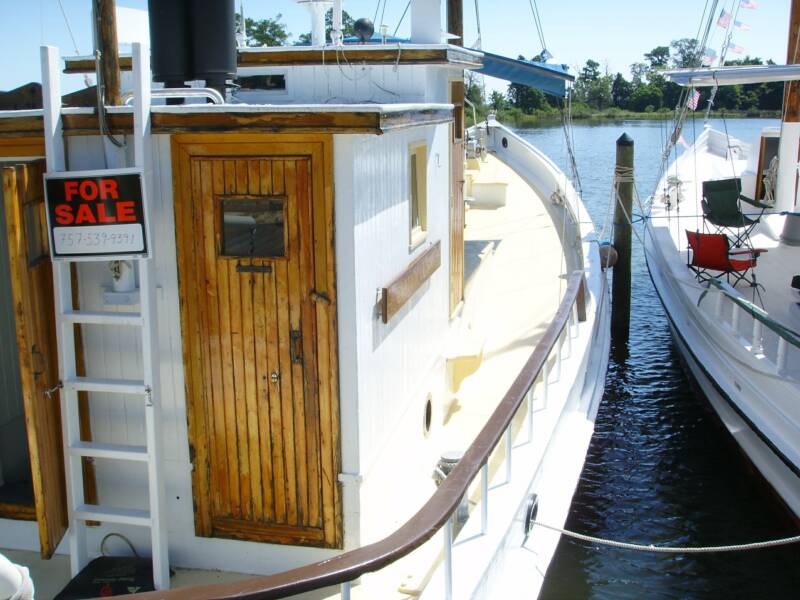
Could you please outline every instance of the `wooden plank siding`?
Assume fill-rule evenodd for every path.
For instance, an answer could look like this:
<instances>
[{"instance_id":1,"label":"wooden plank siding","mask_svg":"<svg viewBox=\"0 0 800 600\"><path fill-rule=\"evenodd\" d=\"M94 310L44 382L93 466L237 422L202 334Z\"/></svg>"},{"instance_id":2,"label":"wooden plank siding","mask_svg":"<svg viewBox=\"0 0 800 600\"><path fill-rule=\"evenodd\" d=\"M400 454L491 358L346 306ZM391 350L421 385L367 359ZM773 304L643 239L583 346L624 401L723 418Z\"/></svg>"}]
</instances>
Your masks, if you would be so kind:
<instances>
[{"instance_id":1,"label":"wooden plank siding","mask_svg":"<svg viewBox=\"0 0 800 600\"><path fill-rule=\"evenodd\" d=\"M464 161L464 136L465 86L463 80L451 81L450 98L451 102L454 106L454 119L451 129L450 215L450 258L449 289L450 299L449 308L451 315L456 311L464 296L465 257L464 252L464 237L466 210L464 195L465 170Z\"/></svg>"},{"instance_id":2,"label":"wooden plank siding","mask_svg":"<svg viewBox=\"0 0 800 600\"><path fill-rule=\"evenodd\" d=\"M238 112L231 110L218 110L198 112L161 112L154 110L152 114L152 134L202 133L303 133L380 134L406 128L432 125L451 122L454 114L451 109L438 106L386 111L366 110L357 110L337 112L299 110L285 111ZM14 116L0 118L0 140L6 137L17 141L26 138L42 136L43 126L42 116ZM67 113L62 116L64 136L91 136L100 135L98 117L91 113ZM133 130L132 113L111 113L106 116L109 130L113 135L131 135Z\"/></svg>"},{"instance_id":3,"label":"wooden plank siding","mask_svg":"<svg viewBox=\"0 0 800 600\"><path fill-rule=\"evenodd\" d=\"M194 467L195 526L198 535L288 544L340 548L342 541L341 521L339 425L333 248L332 140L330 136L242 135L179 135L172 139L179 280L190 438ZM285 257L229 256L223 254L222 202L228 198L244 203L267 198L284 203ZM331 302L315 301L319 294Z\"/></svg>"}]
</instances>

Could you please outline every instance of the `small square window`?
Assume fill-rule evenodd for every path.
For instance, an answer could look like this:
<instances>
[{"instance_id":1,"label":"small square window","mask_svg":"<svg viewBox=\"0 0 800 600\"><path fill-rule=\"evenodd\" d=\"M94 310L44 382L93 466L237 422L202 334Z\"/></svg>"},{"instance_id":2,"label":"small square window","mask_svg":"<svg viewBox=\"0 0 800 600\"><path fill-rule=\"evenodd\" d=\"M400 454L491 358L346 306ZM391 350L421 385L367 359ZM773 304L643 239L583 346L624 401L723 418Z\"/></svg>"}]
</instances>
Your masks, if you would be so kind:
<instances>
[{"instance_id":1,"label":"small square window","mask_svg":"<svg viewBox=\"0 0 800 600\"><path fill-rule=\"evenodd\" d=\"M411 146L409 155L410 191L410 226L409 245L412 250L420 245L425 239L427 235L427 177L428 173L427 164L427 146L423 144Z\"/></svg>"},{"instance_id":2,"label":"small square window","mask_svg":"<svg viewBox=\"0 0 800 600\"><path fill-rule=\"evenodd\" d=\"M261 198L230 198L222 200L222 255L227 256L260 258L286 257L286 242L285 217L286 199L282 197L263 197Z\"/></svg>"},{"instance_id":3,"label":"small square window","mask_svg":"<svg viewBox=\"0 0 800 600\"><path fill-rule=\"evenodd\" d=\"M25 203L24 210L24 223L27 246L28 265L32 267L38 264L49 256L48 239L44 201Z\"/></svg>"}]
</instances>

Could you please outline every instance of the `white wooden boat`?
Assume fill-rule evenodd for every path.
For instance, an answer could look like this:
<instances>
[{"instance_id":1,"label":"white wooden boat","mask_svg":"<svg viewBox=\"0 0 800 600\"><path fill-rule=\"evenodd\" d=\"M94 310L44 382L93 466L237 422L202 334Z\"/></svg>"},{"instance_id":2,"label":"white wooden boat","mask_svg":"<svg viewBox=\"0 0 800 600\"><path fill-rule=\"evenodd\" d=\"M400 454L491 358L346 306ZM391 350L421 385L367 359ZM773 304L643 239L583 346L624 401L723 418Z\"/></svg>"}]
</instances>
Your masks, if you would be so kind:
<instances>
[{"instance_id":1,"label":"white wooden boat","mask_svg":"<svg viewBox=\"0 0 800 600\"><path fill-rule=\"evenodd\" d=\"M800 516L800 324L800 292L792 286L794 276L800 273L800 246L795 231L798 218L796 171L799 129L795 83L786 85L790 88L781 128L765 128L758 139L741 141L709 127L666 170L654 196L645 236L647 262L652 280L668 315L676 345L705 396L739 445L795 516ZM704 282L688 266L687 232L715 231L703 214L703 182L740 178L742 195L774 206L755 206L741 201L741 210L752 219L760 218L744 246L768 250L758 256L754 272L759 288L753 288L744 280L734 288L722 272L708 271L713 278ZM684 85L704 86L777 80L795 81L800 73L796 64L783 66L722 68L670 73L669 77ZM789 55L793 57L797 22L793 18ZM792 10L795 15L800 8L795 1Z\"/></svg>"},{"instance_id":2,"label":"white wooden boat","mask_svg":"<svg viewBox=\"0 0 800 600\"><path fill-rule=\"evenodd\" d=\"M172 91L179 96L203 95L224 103L166 105L150 74L147 47L137 44L122 79L132 103L106 109L102 126L94 108L62 108L57 49L42 48L44 109L0 112L0 140L6 232L0 281L6 306L2 335L4 402L0 416L0 552L30 570L40 597L51 597L100 553L105 535L120 532L151 562L159 598L278 597L306 591L314 597L528 597L538 592L560 536L531 526L533 518L563 526L585 457L604 385L609 341L607 290L592 226L570 181L547 157L493 119L464 133L463 70L482 68L483 53L441 43L440 1L414 1L410 43L240 49L238 77L272 78L225 100L214 89ZM136 219L115 193L128 171L141 178L143 217ZM28 491L23 501L5 502L2 495L14 478ZM42 182L45 171L53 230L47 240ZM562 82L546 67L519 63L517 69ZM96 70L92 60L69 59L66 71ZM465 134L472 148L465 175ZM117 149L104 132L126 142ZM137 244L146 233L147 254Z\"/></svg>"}]
</instances>

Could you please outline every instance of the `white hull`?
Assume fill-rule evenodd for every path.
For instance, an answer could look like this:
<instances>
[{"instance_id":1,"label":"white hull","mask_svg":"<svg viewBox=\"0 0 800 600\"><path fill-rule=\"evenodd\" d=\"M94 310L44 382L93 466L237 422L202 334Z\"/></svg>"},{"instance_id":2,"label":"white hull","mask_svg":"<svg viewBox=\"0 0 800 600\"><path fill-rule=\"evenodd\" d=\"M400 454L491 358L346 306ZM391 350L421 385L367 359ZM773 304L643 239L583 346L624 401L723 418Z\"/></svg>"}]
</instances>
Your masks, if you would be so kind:
<instances>
[{"instance_id":1,"label":"white hull","mask_svg":"<svg viewBox=\"0 0 800 600\"><path fill-rule=\"evenodd\" d=\"M703 230L700 204L693 205L702 181L726 177L724 162L724 152L717 157L719 140L710 139L718 132L707 130L697 140L697 159L699 170L694 183L687 177L685 185L698 189L683 191L682 216L678 218L665 207L661 198L656 199L645 232L645 246L647 263L653 283L668 316L676 344L703 392L726 427L748 457L794 514L800 515L800 410L797 403L800 393L796 373L798 355L795 348L789 347L785 366L781 369L777 336L765 326L760 330L754 319L739 309L718 291L699 285L693 273L686 265L684 230ZM767 247L778 262L770 264L760 260L756 274L778 281L779 277L771 271L780 268L787 274L794 267L788 265L782 254L791 251L781 244L774 233L776 216L764 217L753 238L755 247ZM791 318L792 312L791 302L785 303L776 283L766 282L764 303L768 313L778 315L782 306ZM734 139L731 144L738 150L734 157L737 171L746 182L749 148ZM690 148L668 172L681 174L681 158L693 159ZM737 291L749 300L751 291L747 286L740 285Z\"/></svg>"}]
</instances>

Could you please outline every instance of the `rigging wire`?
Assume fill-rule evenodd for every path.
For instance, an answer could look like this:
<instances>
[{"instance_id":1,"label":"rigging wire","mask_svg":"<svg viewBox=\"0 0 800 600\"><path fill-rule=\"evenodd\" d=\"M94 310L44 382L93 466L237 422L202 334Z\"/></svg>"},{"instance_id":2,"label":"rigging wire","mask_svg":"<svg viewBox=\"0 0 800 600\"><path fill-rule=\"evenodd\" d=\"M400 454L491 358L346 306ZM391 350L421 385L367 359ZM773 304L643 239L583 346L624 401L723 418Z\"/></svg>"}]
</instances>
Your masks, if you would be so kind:
<instances>
[{"instance_id":1,"label":"rigging wire","mask_svg":"<svg viewBox=\"0 0 800 600\"><path fill-rule=\"evenodd\" d=\"M537 32L542 48L542 49L546 49L546 45L541 20L539 13L538 6L535 0L529 0L529 4L532 12Z\"/></svg>"},{"instance_id":2,"label":"rigging wire","mask_svg":"<svg viewBox=\"0 0 800 600\"><path fill-rule=\"evenodd\" d=\"M407 14L411 4L411 0L409 0L407 4L393 33L393 37L396 37L400 27L401 26L406 15Z\"/></svg>"},{"instance_id":3,"label":"rigging wire","mask_svg":"<svg viewBox=\"0 0 800 600\"><path fill-rule=\"evenodd\" d=\"M482 49L482 39L481 24L479 6L479 0L475 0L474 4L475 6L476 21L477 31L477 39L474 45L473 43L473 48Z\"/></svg>"},{"instance_id":4,"label":"rigging wire","mask_svg":"<svg viewBox=\"0 0 800 600\"><path fill-rule=\"evenodd\" d=\"M384 0L382 13L381 14L381 25L383 24L384 20L385 13L388 0Z\"/></svg>"}]
</instances>

